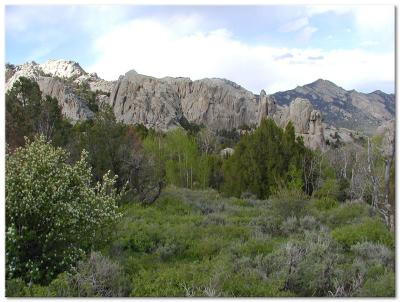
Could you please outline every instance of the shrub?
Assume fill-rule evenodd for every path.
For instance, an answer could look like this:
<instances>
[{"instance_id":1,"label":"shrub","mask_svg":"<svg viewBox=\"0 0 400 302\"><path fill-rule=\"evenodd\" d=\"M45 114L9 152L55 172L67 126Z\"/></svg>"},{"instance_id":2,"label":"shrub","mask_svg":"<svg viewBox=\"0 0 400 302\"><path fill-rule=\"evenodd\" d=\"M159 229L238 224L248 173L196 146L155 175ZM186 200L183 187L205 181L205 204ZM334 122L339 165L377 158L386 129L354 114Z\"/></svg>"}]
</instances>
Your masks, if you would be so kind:
<instances>
[{"instance_id":1,"label":"shrub","mask_svg":"<svg viewBox=\"0 0 400 302\"><path fill-rule=\"evenodd\" d=\"M348 225L337 228L332 231L332 236L341 244L342 244L348 251L352 245L362 242L367 241L384 244L392 249L394 246L394 240L393 236L383 223L376 219L369 218L364 220L364 222L354 225Z\"/></svg>"},{"instance_id":2,"label":"shrub","mask_svg":"<svg viewBox=\"0 0 400 302\"><path fill-rule=\"evenodd\" d=\"M360 291L359 296L368 297L395 297L395 276L394 272L388 272L383 275L381 275L376 278L371 278L367 279Z\"/></svg>"},{"instance_id":3,"label":"shrub","mask_svg":"<svg viewBox=\"0 0 400 302\"><path fill-rule=\"evenodd\" d=\"M394 261L393 253L388 247L384 245L371 242L362 242L355 245L351 246L351 251L358 257L363 261L369 263L379 263L385 266L392 266Z\"/></svg>"},{"instance_id":4,"label":"shrub","mask_svg":"<svg viewBox=\"0 0 400 302\"><path fill-rule=\"evenodd\" d=\"M291 216L298 217L304 215L307 209L306 208L309 202L309 198L306 194L299 190L279 190L272 198L272 206L274 211L280 216L284 218L293 217Z\"/></svg>"},{"instance_id":5,"label":"shrub","mask_svg":"<svg viewBox=\"0 0 400 302\"><path fill-rule=\"evenodd\" d=\"M27 142L26 148L18 148L13 154L6 154L6 270L8 278L22 278L25 282L44 283L48 282L61 272L68 269L87 251L95 244L99 244L107 238L106 234L118 216L116 203L117 195L112 188L115 180L105 175L102 185L92 186L91 173L86 161L87 153L82 153L81 159L74 165L66 164L67 153L60 148L56 148L45 142L43 137L38 137L34 142Z\"/></svg>"},{"instance_id":6,"label":"shrub","mask_svg":"<svg viewBox=\"0 0 400 302\"><path fill-rule=\"evenodd\" d=\"M73 274L70 276L69 281L73 290L77 296L82 296L86 297L90 296L111 297L116 297L127 296L131 290L131 287L128 279L126 278L118 264L103 256L97 252L92 252L88 260L79 262L77 267Z\"/></svg>"},{"instance_id":7,"label":"shrub","mask_svg":"<svg viewBox=\"0 0 400 302\"><path fill-rule=\"evenodd\" d=\"M225 225L226 223L226 221L223 215L217 213L213 213L208 215L204 218L202 225L205 226L212 224L217 225Z\"/></svg>"},{"instance_id":8,"label":"shrub","mask_svg":"<svg viewBox=\"0 0 400 302\"><path fill-rule=\"evenodd\" d=\"M5 296L8 297L20 297L24 296L25 284L25 283L22 279L18 278L16 279L9 279L5 281L6 289Z\"/></svg>"},{"instance_id":9,"label":"shrub","mask_svg":"<svg viewBox=\"0 0 400 302\"><path fill-rule=\"evenodd\" d=\"M329 210L335 208L337 208L339 204L335 199L327 197L323 197L325 198L322 198L314 200L313 205L316 209L320 211Z\"/></svg>"},{"instance_id":10,"label":"shrub","mask_svg":"<svg viewBox=\"0 0 400 302\"><path fill-rule=\"evenodd\" d=\"M270 215L272 216L262 217L264 216L253 218L253 219L250 224L258 227L258 228L262 233L272 235L278 235L281 233L281 229L282 219L279 217L275 215Z\"/></svg>"},{"instance_id":11,"label":"shrub","mask_svg":"<svg viewBox=\"0 0 400 302\"><path fill-rule=\"evenodd\" d=\"M280 249L268 256L266 263L269 264L269 276L275 278L281 278L284 282L284 288L302 296L326 296L334 287L333 281L337 278L339 273L336 268L340 258L337 247L327 232L324 231L320 232L307 232L303 240L292 240L283 245Z\"/></svg>"},{"instance_id":12,"label":"shrub","mask_svg":"<svg viewBox=\"0 0 400 302\"><path fill-rule=\"evenodd\" d=\"M327 222L328 225L334 228L335 227L340 226L354 222L368 216L368 205L361 203L345 203L336 208L333 208L322 215L321 216L322 220Z\"/></svg>"},{"instance_id":13,"label":"shrub","mask_svg":"<svg viewBox=\"0 0 400 302\"><path fill-rule=\"evenodd\" d=\"M315 217L307 215L305 216L300 218L299 221L299 226L302 231L307 231L305 230L311 231L317 229L319 226L319 224Z\"/></svg>"},{"instance_id":14,"label":"shrub","mask_svg":"<svg viewBox=\"0 0 400 302\"><path fill-rule=\"evenodd\" d=\"M282 232L286 235L288 236L299 231L299 223L297 217L293 216L294 217L289 217L283 222L282 227Z\"/></svg>"}]
</instances>

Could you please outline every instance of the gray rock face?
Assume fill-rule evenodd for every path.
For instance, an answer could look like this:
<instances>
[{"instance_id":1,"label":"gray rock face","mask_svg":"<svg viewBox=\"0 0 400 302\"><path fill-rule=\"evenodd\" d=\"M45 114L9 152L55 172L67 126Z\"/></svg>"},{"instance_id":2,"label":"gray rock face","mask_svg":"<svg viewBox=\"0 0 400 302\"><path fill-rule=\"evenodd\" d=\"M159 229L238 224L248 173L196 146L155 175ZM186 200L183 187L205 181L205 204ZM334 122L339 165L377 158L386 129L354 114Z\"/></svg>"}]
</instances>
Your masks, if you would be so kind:
<instances>
[{"instance_id":1,"label":"gray rock face","mask_svg":"<svg viewBox=\"0 0 400 302\"><path fill-rule=\"evenodd\" d=\"M193 123L206 125L211 129L226 129L237 128L242 125L256 123L256 116L258 105L256 98L252 93L229 81L221 79L206 79L195 81L185 78L173 78L169 77L160 79L137 74L136 72L129 72L117 81L111 93L110 104L114 109L117 119L126 123L141 123L148 127L152 127L165 130L179 126L179 122L183 117Z\"/></svg>"},{"instance_id":2,"label":"gray rock face","mask_svg":"<svg viewBox=\"0 0 400 302\"><path fill-rule=\"evenodd\" d=\"M289 106L283 109L278 114L276 118L274 118L278 125L282 127L286 127L287 123L291 121L297 133L308 134L309 132L309 124L311 113L314 109L311 103L307 99L297 98L292 102L291 102Z\"/></svg>"},{"instance_id":3,"label":"gray rock face","mask_svg":"<svg viewBox=\"0 0 400 302\"><path fill-rule=\"evenodd\" d=\"M86 81L94 91L99 90L107 92L111 90L112 84L101 79L93 75L89 75L82 69L78 63L72 61L62 60L50 60L43 64L38 64L34 62L30 62L17 66L6 66L6 83L5 87L7 92L20 77L25 77L37 82L43 95L48 95L57 99L64 115L73 122L88 119L94 116L93 112L88 107L86 101L74 93L73 84L80 84Z\"/></svg>"},{"instance_id":4,"label":"gray rock face","mask_svg":"<svg viewBox=\"0 0 400 302\"><path fill-rule=\"evenodd\" d=\"M43 95L48 95L55 98L59 101L63 115L70 119L73 123L79 120L84 120L92 118L94 115L92 111L88 107L86 103L83 99L78 96L74 94L72 89L64 84L63 82L55 78L49 77L40 77L36 80Z\"/></svg>"},{"instance_id":5,"label":"gray rock face","mask_svg":"<svg viewBox=\"0 0 400 302\"><path fill-rule=\"evenodd\" d=\"M310 101L306 99L296 98L289 106L285 107L274 114L273 118L279 126L284 128L291 121L295 129L296 134L303 137L305 145L313 149L319 149L323 150L326 147L324 135L324 128L322 122L322 116L320 110L315 110Z\"/></svg>"},{"instance_id":6,"label":"gray rock face","mask_svg":"<svg viewBox=\"0 0 400 302\"><path fill-rule=\"evenodd\" d=\"M362 131L369 134L373 134L378 126L383 122L394 118L395 112L395 98L394 94L387 94L380 91L375 91L371 93L361 93L354 90L348 91L329 81L320 79L312 83L303 86L299 86L294 89L273 94L279 105L288 105L295 99L299 97L308 99L316 109L324 113L324 118L326 122L340 128L349 128L347 129Z\"/></svg>"},{"instance_id":7,"label":"gray rock face","mask_svg":"<svg viewBox=\"0 0 400 302\"><path fill-rule=\"evenodd\" d=\"M140 75L135 72L128 72L117 81L112 90L109 101L118 120L128 124L142 123L147 127L165 130L179 126L179 120L182 116L182 112L179 98L175 90L167 83L152 77Z\"/></svg>"},{"instance_id":8,"label":"gray rock face","mask_svg":"<svg viewBox=\"0 0 400 302\"><path fill-rule=\"evenodd\" d=\"M261 90L260 95L260 100L258 112L258 124L259 126L263 118L272 118L276 112L277 111L277 107L275 99L271 96L267 96L266 92L263 90Z\"/></svg>"}]
</instances>

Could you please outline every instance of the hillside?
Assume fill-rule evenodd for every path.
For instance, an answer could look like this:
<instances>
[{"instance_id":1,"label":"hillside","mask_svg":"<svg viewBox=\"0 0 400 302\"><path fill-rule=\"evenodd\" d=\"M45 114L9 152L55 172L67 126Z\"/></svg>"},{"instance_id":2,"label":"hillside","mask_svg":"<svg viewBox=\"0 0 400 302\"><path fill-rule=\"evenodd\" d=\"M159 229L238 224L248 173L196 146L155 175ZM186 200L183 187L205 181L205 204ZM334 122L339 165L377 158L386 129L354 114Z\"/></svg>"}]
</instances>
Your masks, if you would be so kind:
<instances>
[{"instance_id":1,"label":"hillside","mask_svg":"<svg viewBox=\"0 0 400 302\"><path fill-rule=\"evenodd\" d=\"M387 121L395 117L395 94L387 94L378 90L371 93L363 93L352 90L348 91L327 80L320 79L312 83L303 86L299 86L294 89L273 94L279 105L288 105L294 99L298 97L309 99L313 106L322 112L324 116L324 121L329 124L350 129L364 131L367 133L373 133L378 126L382 124L383 121Z\"/></svg>"}]
</instances>

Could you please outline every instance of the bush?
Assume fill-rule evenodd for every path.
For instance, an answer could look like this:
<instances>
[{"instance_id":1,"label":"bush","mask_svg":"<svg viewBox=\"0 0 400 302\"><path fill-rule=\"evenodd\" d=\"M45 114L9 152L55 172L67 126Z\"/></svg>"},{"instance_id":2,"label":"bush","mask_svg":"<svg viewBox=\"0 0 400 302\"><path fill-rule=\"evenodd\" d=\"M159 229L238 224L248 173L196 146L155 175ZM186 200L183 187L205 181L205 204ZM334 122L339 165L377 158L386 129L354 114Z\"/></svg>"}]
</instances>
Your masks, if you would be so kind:
<instances>
[{"instance_id":1,"label":"bush","mask_svg":"<svg viewBox=\"0 0 400 302\"><path fill-rule=\"evenodd\" d=\"M118 218L116 202L117 196L112 188L114 180L105 175L102 185L93 186L91 180L91 171L86 162L87 154L83 152L81 159L74 165L66 164L67 153L60 148L53 148L50 143L46 143L43 137L38 137L34 142L27 142L26 148L18 148L13 154L6 154L6 271L8 278L22 278L25 282L47 283L60 273L70 268L87 251L95 244L100 244L106 239L111 225Z\"/></svg>"},{"instance_id":2,"label":"bush","mask_svg":"<svg viewBox=\"0 0 400 302\"><path fill-rule=\"evenodd\" d=\"M327 197L323 198L314 200L313 205L313 207L320 211L331 210L329 209L337 208L339 204L335 199Z\"/></svg>"},{"instance_id":3,"label":"bush","mask_svg":"<svg viewBox=\"0 0 400 302\"><path fill-rule=\"evenodd\" d=\"M302 296L326 296L334 287L333 283L338 274L336 267L339 260L339 256L337 247L329 235L325 231L317 233L313 232L306 233L304 239L300 240L292 240L282 245L281 248L268 255L261 264L261 271L265 271L269 280L281 279L283 283L283 288Z\"/></svg>"},{"instance_id":4,"label":"bush","mask_svg":"<svg viewBox=\"0 0 400 302\"><path fill-rule=\"evenodd\" d=\"M363 261L367 263L378 263L385 266L389 267L394 265L394 256L392 251L390 251L388 247L384 245L371 242L362 242L355 245L351 246L351 251L358 257Z\"/></svg>"},{"instance_id":5,"label":"bush","mask_svg":"<svg viewBox=\"0 0 400 302\"><path fill-rule=\"evenodd\" d=\"M283 222L282 227L282 231L285 235L290 236L290 235L299 231L299 222L297 218L298 217L292 216L294 217L289 217Z\"/></svg>"},{"instance_id":6,"label":"bush","mask_svg":"<svg viewBox=\"0 0 400 302\"><path fill-rule=\"evenodd\" d=\"M84 262L82 261L78 263L78 266L74 273L70 278L69 282L76 296L81 296L88 297L92 296L109 297L119 297L128 296L131 290L130 282L125 276L118 264L103 256L97 252L92 252L88 260Z\"/></svg>"},{"instance_id":7,"label":"bush","mask_svg":"<svg viewBox=\"0 0 400 302\"><path fill-rule=\"evenodd\" d=\"M26 286L23 280L19 278L15 279L10 279L5 281L6 289L5 296L8 297L20 297L25 296L24 291Z\"/></svg>"},{"instance_id":8,"label":"bush","mask_svg":"<svg viewBox=\"0 0 400 302\"><path fill-rule=\"evenodd\" d=\"M392 248L394 247L394 240L393 236L383 223L376 219L369 218L364 220L364 222L354 225L348 225L337 228L332 231L332 236L349 251L351 246L365 241L369 241L375 243L380 243Z\"/></svg>"},{"instance_id":9,"label":"bush","mask_svg":"<svg viewBox=\"0 0 400 302\"><path fill-rule=\"evenodd\" d=\"M353 223L362 219L368 216L368 205L363 203L343 203L339 207L333 208L322 215L321 214L321 219L327 223L327 224L333 228L338 226L342 226L346 224Z\"/></svg>"},{"instance_id":10,"label":"bush","mask_svg":"<svg viewBox=\"0 0 400 302\"><path fill-rule=\"evenodd\" d=\"M272 205L273 209L277 214L283 218L294 217L299 217L305 214L309 200L308 196L300 190L279 190L272 198Z\"/></svg>"},{"instance_id":11,"label":"bush","mask_svg":"<svg viewBox=\"0 0 400 302\"><path fill-rule=\"evenodd\" d=\"M281 232L282 219L279 217L275 215L270 215L272 216L262 217L264 216L258 217L253 219L250 224L255 226L264 234L275 235L279 235Z\"/></svg>"},{"instance_id":12,"label":"bush","mask_svg":"<svg viewBox=\"0 0 400 302\"><path fill-rule=\"evenodd\" d=\"M368 297L395 297L395 291L396 287L395 280L395 276L394 272L388 272L383 275L378 276L378 278L369 278L364 284L360 291L359 296Z\"/></svg>"}]
</instances>

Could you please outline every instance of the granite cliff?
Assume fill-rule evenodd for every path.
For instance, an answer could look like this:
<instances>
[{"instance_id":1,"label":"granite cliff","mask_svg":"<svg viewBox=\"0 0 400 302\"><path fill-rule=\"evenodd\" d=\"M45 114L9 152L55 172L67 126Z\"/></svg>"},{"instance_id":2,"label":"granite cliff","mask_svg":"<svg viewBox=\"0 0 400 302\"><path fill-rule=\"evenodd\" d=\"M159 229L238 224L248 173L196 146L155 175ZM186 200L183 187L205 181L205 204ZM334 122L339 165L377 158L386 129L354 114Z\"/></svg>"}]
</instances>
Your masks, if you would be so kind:
<instances>
[{"instance_id":1,"label":"granite cliff","mask_svg":"<svg viewBox=\"0 0 400 302\"><path fill-rule=\"evenodd\" d=\"M345 141L353 141L355 128L344 129L350 124L347 120L354 122L363 119L358 125L368 125L367 130L374 129L394 117L394 96L378 92L364 94L353 91L347 91L328 81L320 80L302 87L298 87L292 91L282 92L269 95L263 90L257 95L226 79L210 78L192 81L190 78L174 77L157 78L139 74L132 69L116 81L106 81L100 78L94 73L89 74L76 62L64 60L51 60L43 64L32 62L17 66L6 65L5 87L7 92L19 77L23 76L36 81L44 94L57 98L61 106L64 115L74 121L92 118L94 114L89 108L88 101L77 92L79 87L85 87L96 94L96 103L110 105L119 121L130 124L140 123L148 127L164 131L182 126L186 122L205 125L212 130L240 128L245 125L252 126L259 124L262 118L272 118L279 126L284 127L291 120L297 134L302 136L306 145L314 149L325 149L325 143L341 137Z\"/></svg>"}]
</instances>

